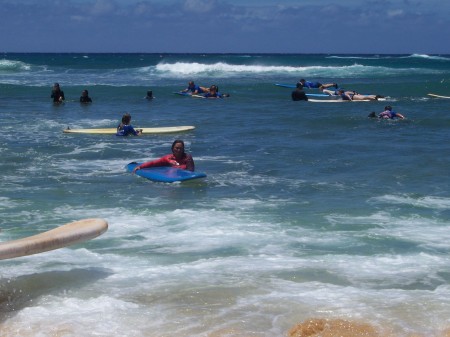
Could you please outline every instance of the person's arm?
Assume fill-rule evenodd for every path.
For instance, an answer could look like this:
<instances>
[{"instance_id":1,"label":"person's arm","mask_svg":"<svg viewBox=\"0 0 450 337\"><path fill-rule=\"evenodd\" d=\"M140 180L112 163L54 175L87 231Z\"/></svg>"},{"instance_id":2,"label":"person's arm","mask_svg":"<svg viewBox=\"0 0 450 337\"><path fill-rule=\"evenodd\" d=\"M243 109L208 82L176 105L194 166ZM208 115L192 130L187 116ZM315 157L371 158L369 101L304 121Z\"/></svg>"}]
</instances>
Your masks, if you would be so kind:
<instances>
[{"instance_id":1,"label":"person's arm","mask_svg":"<svg viewBox=\"0 0 450 337\"><path fill-rule=\"evenodd\" d=\"M133 171L134 172L137 170L147 168L161 166L172 166L173 162L169 160L169 157L171 157L171 155L167 155L165 156L155 160L145 162L140 165L135 167Z\"/></svg>"},{"instance_id":2,"label":"person's arm","mask_svg":"<svg viewBox=\"0 0 450 337\"><path fill-rule=\"evenodd\" d=\"M129 128L129 130L133 135L138 136L142 133L140 132L142 131L134 129L134 127L130 125Z\"/></svg>"},{"instance_id":3,"label":"person's arm","mask_svg":"<svg viewBox=\"0 0 450 337\"><path fill-rule=\"evenodd\" d=\"M399 117L401 119L405 119L405 118L402 114L398 113L395 113L397 117Z\"/></svg>"},{"instance_id":4,"label":"person's arm","mask_svg":"<svg viewBox=\"0 0 450 337\"><path fill-rule=\"evenodd\" d=\"M185 169L193 172L194 170L195 172L195 164L193 158L190 154L186 154L186 165Z\"/></svg>"}]
</instances>

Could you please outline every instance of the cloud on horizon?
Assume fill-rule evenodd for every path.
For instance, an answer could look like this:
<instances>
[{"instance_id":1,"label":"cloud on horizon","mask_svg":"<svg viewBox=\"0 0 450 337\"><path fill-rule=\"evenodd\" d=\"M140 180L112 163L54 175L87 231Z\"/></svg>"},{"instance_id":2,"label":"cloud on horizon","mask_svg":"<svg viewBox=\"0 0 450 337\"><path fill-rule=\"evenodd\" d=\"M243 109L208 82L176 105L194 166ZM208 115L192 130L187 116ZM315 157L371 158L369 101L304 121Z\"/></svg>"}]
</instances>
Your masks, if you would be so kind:
<instances>
[{"instance_id":1,"label":"cloud on horizon","mask_svg":"<svg viewBox=\"0 0 450 337\"><path fill-rule=\"evenodd\" d=\"M319 5L315 2L279 1L274 4L264 2L252 4L248 0L236 5L234 1L215 1L203 2L199 0L169 1L132 1L124 2L101 0L75 0L59 1L43 0L38 2L30 1L22 3L7 1L0 7L0 31L9 33L0 35L0 44L5 52L195 52L316 53L450 53L450 48L447 43L450 30L445 14L450 6L445 3L440 6L424 6L421 2L403 1L378 1L359 3L352 1L335 4Z\"/></svg>"}]
</instances>

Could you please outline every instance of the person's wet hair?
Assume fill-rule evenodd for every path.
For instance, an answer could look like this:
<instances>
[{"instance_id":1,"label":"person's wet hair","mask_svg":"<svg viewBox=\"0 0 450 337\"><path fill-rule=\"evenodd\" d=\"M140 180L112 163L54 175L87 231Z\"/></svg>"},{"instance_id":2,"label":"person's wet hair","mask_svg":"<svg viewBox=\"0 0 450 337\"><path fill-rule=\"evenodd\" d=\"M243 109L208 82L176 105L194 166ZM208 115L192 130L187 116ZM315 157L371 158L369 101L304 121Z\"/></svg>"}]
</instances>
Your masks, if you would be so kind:
<instances>
[{"instance_id":1,"label":"person's wet hair","mask_svg":"<svg viewBox=\"0 0 450 337\"><path fill-rule=\"evenodd\" d=\"M126 125L128 125L130 123L131 119L131 115L128 113L127 113L123 115L122 119L122 123Z\"/></svg>"},{"instance_id":2,"label":"person's wet hair","mask_svg":"<svg viewBox=\"0 0 450 337\"><path fill-rule=\"evenodd\" d=\"M182 144L184 150L185 145L184 147L184 141L182 140L176 139L178 140L175 140L172 144L171 149L173 150L176 144Z\"/></svg>"}]
</instances>

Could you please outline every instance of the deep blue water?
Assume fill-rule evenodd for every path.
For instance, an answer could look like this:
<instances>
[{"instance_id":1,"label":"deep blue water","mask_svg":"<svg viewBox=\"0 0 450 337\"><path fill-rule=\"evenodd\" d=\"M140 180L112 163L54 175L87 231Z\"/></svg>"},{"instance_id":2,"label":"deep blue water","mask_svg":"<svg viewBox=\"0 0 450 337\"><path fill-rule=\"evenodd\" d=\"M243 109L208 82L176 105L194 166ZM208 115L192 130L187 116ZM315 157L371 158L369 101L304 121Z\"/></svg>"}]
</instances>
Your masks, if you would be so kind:
<instances>
[{"instance_id":1,"label":"deep blue water","mask_svg":"<svg viewBox=\"0 0 450 337\"><path fill-rule=\"evenodd\" d=\"M24 332L46 336L63 331L71 335L174 336L224 336L232 330L234 336L282 336L295 324L312 317L358 319L380 327L389 327L398 337L413 332L427 336L440 336L449 326L450 296L450 219L449 156L450 99L432 99L427 93L450 96L450 55L322 55L74 54L0 54L0 103L1 129L0 242L38 233L81 218L100 217L107 219L110 229L97 239L72 247L27 257L1 261L0 288L0 325L10 337ZM170 144L180 137L194 157L197 169L208 174L205 180L179 184L154 183L127 173L124 167L128 162L154 159L170 152ZM387 101L340 103L292 102L289 89L277 87L273 83L296 83L300 78L337 83L343 88L388 96ZM123 138L98 135L83 136L63 134L62 129L115 127L124 112L131 112L134 127L194 125L197 129L186 133ZM191 80L205 86L216 84L231 97L220 100L205 100L173 95ZM408 118L400 121L380 121L367 118L369 111L381 112L387 104ZM59 82L68 101L63 105L54 107L49 96L53 82ZM87 88L94 103L84 106L77 103L82 90ZM150 102L142 98L151 89L156 98Z\"/></svg>"}]
</instances>

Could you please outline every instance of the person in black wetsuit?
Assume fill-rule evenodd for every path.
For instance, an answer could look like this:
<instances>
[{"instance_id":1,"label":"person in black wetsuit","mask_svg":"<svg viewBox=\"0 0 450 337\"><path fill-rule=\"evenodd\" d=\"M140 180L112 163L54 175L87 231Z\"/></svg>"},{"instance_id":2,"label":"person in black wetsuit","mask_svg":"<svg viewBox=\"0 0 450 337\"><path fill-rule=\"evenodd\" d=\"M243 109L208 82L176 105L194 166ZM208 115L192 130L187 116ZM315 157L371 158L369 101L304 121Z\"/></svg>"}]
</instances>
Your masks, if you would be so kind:
<instances>
[{"instance_id":1,"label":"person in black wetsuit","mask_svg":"<svg viewBox=\"0 0 450 337\"><path fill-rule=\"evenodd\" d=\"M65 99L64 93L60 88L59 83L54 83L51 95L51 98L53 98L53 102L56 103L63 103Z\"/></svg>"},{"instance_id":2,"label":"person in black wetsuit","mask_svg":"<svg viewBox=\"0 0 450 337\"><path fill-rule=\"evenodd\" d=\"M303 86L300 82L295 86L297 87L293 92L292 90L291 96L293 101L299 101L301 100L308 101L308 98L303 90Z\"/></svg>"},{"instance_id":3,"label":"person in black wetsuit","mask_svg":"<svg viewBox=\"0 0 450 337\"><path fill-rule=\"evenodd\" d=\"M89 97L88 90L87 91L86 89L82 91L80 98L80 103L91 103L92 101L93 100Z\"/></svg>"},{"instance_id":4,"label":"person in black wetsuit","mask_svg":"<svg viewBox=\"0 0 450 337\"><path fill-rule=\"evenodd\" d=\"M153 93L150 89L148 92L147 90L147 93L145 97L147 100L152 100L154 98Z\"/></svg>"}]
</instances>

